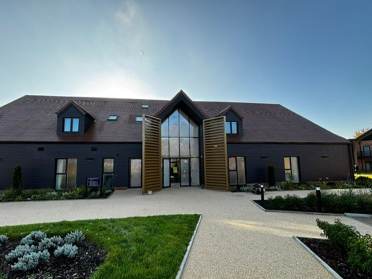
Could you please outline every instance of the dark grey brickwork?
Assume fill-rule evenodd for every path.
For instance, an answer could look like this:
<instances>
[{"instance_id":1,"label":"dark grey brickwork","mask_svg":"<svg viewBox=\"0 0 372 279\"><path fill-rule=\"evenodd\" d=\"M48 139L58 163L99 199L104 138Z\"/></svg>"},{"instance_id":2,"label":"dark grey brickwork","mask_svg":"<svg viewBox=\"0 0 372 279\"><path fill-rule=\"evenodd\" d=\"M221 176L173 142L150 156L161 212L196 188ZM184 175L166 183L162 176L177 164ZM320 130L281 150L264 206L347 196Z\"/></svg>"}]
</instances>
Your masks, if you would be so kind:
<instances>
[{"instance_id":1,"label":"dark grey brickwork","mask_svg":"<svg viewBox=\"0 0 372 279\"><path fill-rule=\"evenodd\" d=\"M0 143L0 189L9 186L12 180L12 173L16 165L21 165L23 173L24 185L29 188L54 187L55 183L55 162L56 158L78 158L78 168L77 185L85 185L87 177L100 177L102 173L102 162L103 158L115 158L115 178L114 182L115 186L129 186L129 158L141 158L142 150L142 145L139 143L112 144L66 143L50 144L36 143L16 143L12 144ZM42 151L37 151L40 147L45 149Z\"/></svg>"},{"instance_id":2,"label":"dark grey brickwork","mask_svg":"<svg viewBox=\"0 0 372 279\"><path fill-rule=\"evenodd\" d=\"M97 177L102 175L102 158L115 158L115 175L114 186L129 186L129 158L141 158L142 150L141 143L99 143L94 144L84 143L0 143L0 189L3 189L11 184L13 170L18 164L22 167L24 183L28 188L54 187L55 181L55 158L78 158L78 172L77 181L78 185L85 185L87 177ZM328 176L330 180L344 180L350 178L350 158L347 144L255 144L229 143L228 148L228 156L244 156L246 161L246 177L248 183L265 182L266 178L267 166L274 165L278 182L284 180L283 156L299 156L300 175L301 181L314 181ZM201 163L201 178L203 178L203 167ZM44 151L38 151L41 147Z\"/></svg>"},{"instance_id":3,"label":"dark grey brickwork","mask_svg":"<svg viewBox=\"0 0 372 279\"><path fill-rule=\"evenodd\" d=\"M261 182L266 182L267 168L270 164L275 167L277 181L284 181L284 169L283 156L299 156L300 177L301 181L317 181L321 178L327 177L331 180L345 180L350 178L351 163L347 144L258 144L228 144L228 156L244 156L246 163L246 178L248 183Z\"/></svg>"}]
</instances>

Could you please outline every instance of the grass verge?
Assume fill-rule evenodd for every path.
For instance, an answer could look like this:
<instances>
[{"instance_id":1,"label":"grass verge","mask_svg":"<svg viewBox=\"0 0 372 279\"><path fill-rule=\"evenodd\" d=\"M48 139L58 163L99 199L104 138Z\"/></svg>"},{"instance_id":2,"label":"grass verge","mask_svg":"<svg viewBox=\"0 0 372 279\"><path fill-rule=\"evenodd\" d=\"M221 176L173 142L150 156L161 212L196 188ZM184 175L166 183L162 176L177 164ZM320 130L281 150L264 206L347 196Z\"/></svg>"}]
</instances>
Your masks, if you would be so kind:
<instances>
[{"instance_id":1,"label":"grass verge","mask_svg":"<svg viewBox=\"0 0 372 279\"><path fill-rule=\"evenodd\" d=\"M114 219L92 220L39 224L3 227L0 227L0 234L4 234L13 239L18 239L35 230L40 230L45 232L49 235L63 235L71 231L80 230L86 235L88 240L105 249L108 254L104 262L91 277L95 279L118 278L175 278L187 247L199 218L199 215L169 215L167 216L136 217L121 219Z\"/></svg>"}]
</instances>

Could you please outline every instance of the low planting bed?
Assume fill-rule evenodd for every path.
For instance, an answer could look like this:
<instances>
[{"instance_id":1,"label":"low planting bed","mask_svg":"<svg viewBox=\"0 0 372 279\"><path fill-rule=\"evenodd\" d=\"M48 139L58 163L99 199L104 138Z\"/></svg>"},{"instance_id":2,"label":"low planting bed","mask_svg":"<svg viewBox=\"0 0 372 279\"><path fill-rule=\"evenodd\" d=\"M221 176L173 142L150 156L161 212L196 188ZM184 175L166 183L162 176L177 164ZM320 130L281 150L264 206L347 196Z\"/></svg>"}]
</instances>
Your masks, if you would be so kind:
<instances>
[{"instance_id":1,"label":"low planting bed","mask_svg":"<svg viewBox=\"0 0 372 279\"><path fill-rule=\"evenodd\" d=\"M347 213L372 214L372 191L362 191L358 192L348 191L347 192L337 193L322 193L321 198L321 212L328 213L336 213L340 214ZM263 201L259 200L255 200L256 203L268 210L284 210L293 211L314 212L318 212L317 203L317 199L315 193L310 193L304 198L292 195L271 197L268 199Z\"/></svg>"},{"instance_id":2,"label":"low planting bed","mask_svg":"<svg viewBox=\"0 0 372 279\"><path fill-rule=\"evenodd\" d=\"M102 192L98 191L90 191L83 187L78 187L71 190L62 191L58 191L51 189L43 189L21 190L15 190L11 189L0 192L0 202L21 201L30 201L53 200L57 200L80 199L89 199L106 198L110 196L113 190L109 189L103 190Z\"/></svg>"},{"instance_id":3,"label":"low planting bed","mask_svg":"<svg viewBox=\"0 0 372 279\"><path fill-rule=\"evenodd\" d=\"M301 241L325 262L344 279L372 279L372 238L368 235L362 235L358 232L353 227L343 224L337 219L334 225L323 221L317 220L317 224L323 231L327 239L301 238L297 238Z\"/></svg>"},{"instance_id":4,"label":"low planting bed","mask_svg":"<svg viewBox=\"0 0 372 279\"><path fill-rule=\"evenodd\" d=\"M123 219L111 219L64 222L4 227L0 227L0 234L7 237L0 237L0 278L67 278L175 278L196 225L199 219L199 215L170 215L168 216L136 217ZM29 244L26 248L32 250L27 257L22 258L24 247L18 248L17 252L10 252L20 244L24 245ZM40 244L40 239L46 237L59 245L51 245L49 241L44 240L45 244ZM63 242L59 241L57 236L62 236ZM25 264L29 266L29 270L24 270ZM37 257L37 264L33 263ZM78 239L72 242L71 239Z\"/></svg>"},{"instance_id":5,"label":"low planting bed","mask_svg":"<svg viewBox=\"0 0 372 279\"><path fill-rule=\"evenodd\" d=\"M365 176L355 174L355 182L341 181L330 181L326 179L318 181L296 183L289 181L284 182L280 182L278 186L280 190L315 190L318 186L321 190L334 189L347 189L368 188L372 188L372 176Z\"/></svg>"},{"instance_id":6,"label":"low planting bed","mask_svg":"<svg viewBox=\"0 0 372 279\"><path fill-rule=\"evenodd\" d=\"M20 240L7 240L2 242L0 253L0 258L5 260L0 261L0 270L7 275L8 278L27 278L28 276L34 278L88 278L103 261L105 256L104 250L85 240L84 234L78 231L70 233L63 237L59 236L48 237L44 232L38 231L34 231Z\"/></svg>"}]
</instances>

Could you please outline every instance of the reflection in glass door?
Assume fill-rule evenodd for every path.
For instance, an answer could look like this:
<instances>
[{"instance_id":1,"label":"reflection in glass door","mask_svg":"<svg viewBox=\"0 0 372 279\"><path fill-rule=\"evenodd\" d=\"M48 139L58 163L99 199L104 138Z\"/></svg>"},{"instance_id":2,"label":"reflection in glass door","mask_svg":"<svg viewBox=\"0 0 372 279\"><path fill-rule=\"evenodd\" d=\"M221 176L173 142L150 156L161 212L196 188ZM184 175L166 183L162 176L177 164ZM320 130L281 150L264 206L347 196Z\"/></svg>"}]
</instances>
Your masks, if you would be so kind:
<instances>
[{"instance_id":1,"label":"reflection in glass door","mask_svg":"<svg viewBox=\"0 0 372 279\"><path fill-rule=\"evenodd\" d=\"M141 187L142 173L142 160L140 159L131 159L130 162L130 187L132 188Z\"/></svg>"},{"instance_id":2,"label":"reflection in glass door","mask_svg":"<svg viewBox=\"0 0 372 279\"><path fill-rule=\"evenodd\" d=\"M181 186L189 186L190 184L189 180L190 174L189 159L181 159Z\"/></svg>"},{"instance_id":3,"label":"reflection in glass door","mask_svg":"<svg viewBox=\"0 0 372 279\"><path fill-rule=\"evenodd\" d=\"M246 181L245 170L245 161L244 157L229 157L229 184L232 185L245 185Z\"/></svg>"},{"instance_id":4,"label":"reflection in glass door","mask_svg":"<svg viewBox=\"0 0 372 279\"><path fill-rule=\"evenodd\" d=\"M163 186L165 187L169 187L170 185L170 160L168 159L163 159Z\"/></svg>"}]
</instances>

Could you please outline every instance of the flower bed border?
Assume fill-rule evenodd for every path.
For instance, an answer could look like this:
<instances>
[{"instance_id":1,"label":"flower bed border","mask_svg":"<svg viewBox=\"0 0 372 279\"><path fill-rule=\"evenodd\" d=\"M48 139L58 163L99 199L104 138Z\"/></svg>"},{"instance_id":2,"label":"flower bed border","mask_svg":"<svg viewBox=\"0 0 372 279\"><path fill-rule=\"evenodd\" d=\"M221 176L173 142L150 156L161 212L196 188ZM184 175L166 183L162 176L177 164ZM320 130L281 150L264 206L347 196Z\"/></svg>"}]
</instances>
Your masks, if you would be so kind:
<instances>
[{"instance_id":1,"label":"flower bed border","mask_svg":"<svg viewBox=\"0 0 372 279\"><path fill-rule=\"evenodd\" d=\"M293 239L298 243L310 254L329 272L334 278L339 279L344 279L333 269L324 261L314 252L304 243L296 236L293 236Z\"/></svg>"},{"instance_id":2,"label":"flower bed border","mask_svg":"<svg viewBox=\"0 0 372 279\"><path fill-rule=\"evenodd\" d=\"M265 212L280 213L285 213L304 214L318 215L329 216L337 216L342 217L340 216L353 217L357 217L372 218L372 214L351 213L341 213L321 212L310 211L292 210L280 210L270 209L266 209L258 203L256 201L258 200L251 200L251 201L254 205L260 209Z\"/></svg>"}]
</instances>

